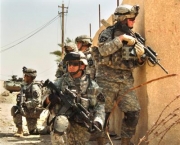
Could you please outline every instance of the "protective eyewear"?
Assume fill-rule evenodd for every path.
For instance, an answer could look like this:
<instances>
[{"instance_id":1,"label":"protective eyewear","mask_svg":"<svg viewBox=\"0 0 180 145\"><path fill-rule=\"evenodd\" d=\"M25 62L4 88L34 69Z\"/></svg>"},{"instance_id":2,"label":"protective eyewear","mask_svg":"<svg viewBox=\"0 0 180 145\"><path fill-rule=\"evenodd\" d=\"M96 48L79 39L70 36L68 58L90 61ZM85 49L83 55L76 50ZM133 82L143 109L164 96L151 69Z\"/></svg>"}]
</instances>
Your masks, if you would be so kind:
<instances>
[{"instance_id":1,"label":"protective eyewear","mask_svg":"<svg viewBox=\"0 0 180 145\"><path fill-rule=\"evenodd\" d=\"M73 62L71 61L67 63L69 67L70 66L79 66L80 63L78 62Z\"/></svg>"},{"instance_id":2,"label":"protective eyewear","mask_svg":"<svg viewBox=\"0 0 180 145\"><path fill-rule=\"evenodd\" d=\"M131 21L135 21L135 18L127 18Z\"/></svg>"}]
</instances>

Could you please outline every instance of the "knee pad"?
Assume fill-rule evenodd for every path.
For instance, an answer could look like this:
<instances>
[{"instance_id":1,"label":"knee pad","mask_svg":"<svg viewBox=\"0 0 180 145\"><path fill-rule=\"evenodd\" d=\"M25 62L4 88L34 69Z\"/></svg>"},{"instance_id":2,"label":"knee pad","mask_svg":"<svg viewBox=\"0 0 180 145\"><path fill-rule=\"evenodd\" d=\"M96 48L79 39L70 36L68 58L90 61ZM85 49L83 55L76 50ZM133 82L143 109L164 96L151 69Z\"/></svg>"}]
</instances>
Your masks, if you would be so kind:
<instances>
[{"instance_id":1,"label":"knee pad","mask_svg":"<svg viewBox=\"0 0 180 145\"><path fill-rule=\"evenodd\" d=\"M129 112L125 112L124 115L124 123L129 127L136 127L137 124L139 119L139 111L127 111Z\"/></svg>"},{"instance_id":2,"label":"knee pad","mask_svg":"<svg viewBox=\"0 0 180 145\"><path fill-rule=\"evenodd\" d=\"M53 124L53 128L54 132L59 134L62 135L66 130L68 128L69 122L66 116L62 115L58 115L60 116L56 116Z\"/></svg>"}]
</instances>

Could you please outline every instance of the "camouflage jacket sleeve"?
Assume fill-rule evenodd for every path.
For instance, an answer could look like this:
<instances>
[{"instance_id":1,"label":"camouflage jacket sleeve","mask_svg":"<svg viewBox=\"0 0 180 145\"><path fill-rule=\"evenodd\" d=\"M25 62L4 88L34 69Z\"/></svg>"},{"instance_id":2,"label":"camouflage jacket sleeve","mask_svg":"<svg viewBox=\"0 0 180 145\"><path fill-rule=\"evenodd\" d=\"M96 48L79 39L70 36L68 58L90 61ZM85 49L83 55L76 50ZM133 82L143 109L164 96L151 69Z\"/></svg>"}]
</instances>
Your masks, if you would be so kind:
<instances>
[{"instance_id":1,"label":"camouflage jacket sleeve","mask_svg":"<svg viewBox=\"0 0 180 145\"><path fill-rule=\"evenodd\" d=\"M118 50L123 46L123 44L120 40L119 37L116 37L113 39L112 40L113 30L108 28L103 31L102 32L99 36L98 41L99 41L98 43L99 47L99 51L102 56L107 56L114 53Z\"/></svg>"},{"instance_id":2,"label":"camouflage jacket sleeve","mask_svg":"<svg viewBox=\"0 0 180 145\"><path fill-rule=\"evenodd\" d=\"M100 88L95 81L92 81L92 85L89 90L89 92L91 92L89 96L90 100L90 104L93 106L95 106L94 108L94 112L96 112L94 117L94 121L96 121L100 123L102 127L103 127L105 120L105 102L101 92L101 89Z\"/></svg>"},{"instance_id":3,"label":"camouflage jacket sleeve","mask_svg":"<svg viewBox=\"0 0 180 145\"><path fill-rule=\"evenodd\" d=\"M103 103L98 103L98 104L95 109L96 112L94 120L95 121L100 123L102 128L103 128L105 120L105 104Z\"/></svg>"},{"instance_id":4,"label":"camouflage jacket sleeve","mask_svg":"<svg viewBox=\"0 0 180 145\"><path fill-rule=\"evenodd\" d=\"M40 87L36 84L33 84L31 89L32 91L31 98L28 98L27 102L26 103L27 108L31 108L40 107L41 103L40 105L41 101L41 96L42 96Z\"/></svg>"}]
</instances>

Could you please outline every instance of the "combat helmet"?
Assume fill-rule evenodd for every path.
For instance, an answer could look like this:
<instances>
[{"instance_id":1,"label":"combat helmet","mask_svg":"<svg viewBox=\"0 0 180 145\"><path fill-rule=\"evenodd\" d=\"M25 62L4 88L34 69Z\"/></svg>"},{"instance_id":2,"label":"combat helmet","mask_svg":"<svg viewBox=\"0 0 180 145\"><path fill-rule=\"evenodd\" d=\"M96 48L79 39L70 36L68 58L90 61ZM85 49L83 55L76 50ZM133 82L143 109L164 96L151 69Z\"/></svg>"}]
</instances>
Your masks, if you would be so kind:
<instances>
[{"instance_id":1,"label":"combat helmet","mask_svg":"<svg viewBox=\"0 0 180 145\"><path fill-rule=\"evenodd\" d=\"M92 44L92 38L90 36L86 35L81 35L77 37L76 37L75 41L76 43L79 42L83 42L83 45L86 45L91 46Z\"/></svg>"},{"instance_id":2,"label":"combat helmet","mask_svg":"<svg viewBox=\"0 0 180 145\"><path fill-rule=\"evenodd\" d=\"M78 50L77 45L73 42L68 42L70 43L66 43L64 47L66 53L73 52L77 52Z\"/></svg>"},{"instance_id":3,"label":"combat helmet","mask_svg":"<svg viewBox=\"0 0 180 145\"><path fill-rule=\"evenodd\" d=\"M37 71L33 69L29 68L23 67L23 71L22 69L24 75L31 76L32 76L33 79L35 79L37 75Z\"/></svg>"},{"instance_id":4,"label":"combat helmet","mask_svg":"<svg viewBox=\"0 0 180 145\"><path fill-rule=\"evenodd\" d=\"M123 21L128 18L134 18L138 15L139 7L140 9L139 5L133 5L135 6L125 4L123 5L121 5L117 7L114 13L114 19L117 21Z\"/></svg>"},{"instance_id":5,"label":"combat helmet","mask_svg":"<svg viewBox=\"0 0 180 145\"><path fill-rule=\"evenodd\" d=\"M78 52L71 52L65 55L64 60L65 62L77 60L81 62L83 62L84 65L88 65L87 59L84 53L80 51Z\"/></svg>"}]
</instances>

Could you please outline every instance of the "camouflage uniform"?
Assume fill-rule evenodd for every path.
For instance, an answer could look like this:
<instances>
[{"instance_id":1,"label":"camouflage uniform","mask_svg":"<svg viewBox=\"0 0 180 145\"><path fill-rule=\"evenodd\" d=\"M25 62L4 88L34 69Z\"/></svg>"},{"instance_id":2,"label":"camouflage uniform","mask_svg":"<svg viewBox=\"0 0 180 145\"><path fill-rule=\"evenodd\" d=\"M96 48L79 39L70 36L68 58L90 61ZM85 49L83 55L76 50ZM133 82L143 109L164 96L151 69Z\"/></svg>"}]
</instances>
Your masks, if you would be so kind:
<instances>
[{"instance_id":1,"label":"camouflage uniform","mask_svg":"<svg viewBox=\"0 0 180 145\"><path fill-rule=\"evenodd\" d=\"M82 104L88 111L94 112L93 115L93 121L97 121L100 124L101 128L103 127L105 118L105 114L104 105L102 97L101 90L97 84L93 81L85 74L78 78L73 79L70 74L71 73L67 72L62 77L57 79L54 84L55 84L57 88L63 92L65 92L65 88L68 88L77 94L77 98L76 100L77 102ZM67 129L63 132L65 133L57 133L56 131L56 127L52 126L51 139L52 144L65 145L75 145L73 144L79 145L84 144L82 145L87 145L89 140L92 133L88 131L88 128L86 128L84 122L83 124L83 120L76 114L72 116L74 117L68 118ZM60 110L63 105L60 100L59 103L54 104L52 108L50 105L50 111L52 115L56 116L57 117L64 113L59 114ZM71 114L72 110L68 111L67 111L65 115ZM61 125L65 122L67 121L66 120L62 121L61 120ZM54 101L57 102L59 101Z\"/></svg>"},{"instance_id":2,"label":"camouflage uniform","mask_svg":"<svg viewBox=\"0 0 180 145\"><path fill-rule=\"evenodd\" d=\"M112 109L114 100L122 99L118 105L120 109L124 112L124 117L121 130L121 138L131 138L135 133L135 128L138 122L140 107L137 97L134 91L126 92L133 87L134 80L132 72L135 67L141 66L136 55L131 55L130 53L133 48L132 46L127 46L124 42L120 41L119 36L125 33L123 29L118 26L119 22L105 29L99 36L99 45L98 52L96 49L96 56L95 54L97 68L96 73L96 80L99 86L103 88L103 94L105 95L106 101L105 100L106 106L105 104L106 113L109 114ZM123 11L120 11L120 15L123 15ZM121 6L119 8L125 8L127 7Z\"/></svg>"},{"instance_id":3,"label":"camouflage uniform","mask_svg":"<svg viewBox=\"0 0 180 145\"><path fill-rule=\"evenodd\" d=\"M80 47L79 51L81 51L86 55L88 63L88 66L86 68L86 75L87 73L90 77L90 78L94 80L95 78L95 71L96 73L94 61L92 55L92 50L90 46L92 45L92 40L89 36L85 35L81 35L77 37L76 37L75 41L76 43L78 42L82 42L83 44L83 46L87 46L87 49L84 51L82 51Z\"/></svg>"},{"instance_id":4,"label":"camouflage uniform","mask_svg":"<svg viewBox=\"0 0 180 145\"><path fill-rule=\"evenodd\" d=\"M28 129L30 134L38 134L37 127L37 120L40 116L40 115L43 110L44 109L40 108L41 95L41 89L36 83L32 82L33 83L29 84L24 83L21 87L21 94L18 94L17 97L17 105L12 107L11 112L15 124L18 129L21 128L22 128L22 116L24 116L26 118L27 124ZM24 72L25 75L31 75L36 76L36 71L32 69L26 69ZM24 98L23 96L24 101L22 105L22 109L24 110L24 114L20 109L21 99L20 95L23 95L24 93Z\"/></svg>"},{"instance_id":5,"label":"camouflage uniform","mask_svg":"<svg viewBox=\"0 0 180 145\"><path fill-rule=\"evenodd\" d=\"M83 53L87 56L85 57L87 57L88 65L86 68L86 74L89 74L90 78L94 80L95 78L95 73L96 73L94 61L91 52L92 54L91 49L90 47L88 50Z\"/></svg>"},{"instance_id":6,"label":"camouflage uniform","mask_svg":"<svg viewBox=\"0 0 180 145\"><path fill-rule=\"evenodd\" d=\"M66 73L66 65L63 60L58 64L58 68L55 75L58 79L59 78L65 73ZM66 46L64 46L65 52L66 54L70 52L77 52L78 50L78 49L75 43L74 42L70 42L64 45Z\"/></svg>"}]
</instances>

